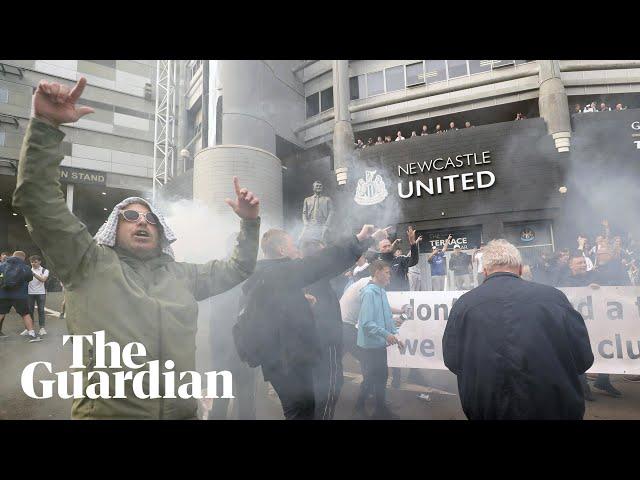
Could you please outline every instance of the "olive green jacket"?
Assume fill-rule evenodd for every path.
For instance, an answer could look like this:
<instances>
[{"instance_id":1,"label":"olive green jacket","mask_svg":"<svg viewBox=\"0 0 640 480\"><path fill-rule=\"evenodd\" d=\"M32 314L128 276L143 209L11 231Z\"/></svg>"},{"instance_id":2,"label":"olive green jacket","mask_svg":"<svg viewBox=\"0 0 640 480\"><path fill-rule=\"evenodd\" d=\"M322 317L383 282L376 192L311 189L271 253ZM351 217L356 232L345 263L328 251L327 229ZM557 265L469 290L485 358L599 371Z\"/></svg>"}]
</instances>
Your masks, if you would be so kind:
<instances>
[{"instance_id":1,"label":"olive green jacket","mask_svg":"<svg viewBox=\"0 0 640 480\"><path fill-rule=\"evenodd\" d=\"M196 332L198 309L197 302L227 290L245 280L254 270L258 248L259 220L242 220L237 244L229 261L214 261L201 265L177 262L165 253L144 262L119 249L97 244L85 227L67 208L59 181L59 165L63 158L60 145L65 133L37 119L31 119L22 146L16 187L13 197L14 208L24 215L31 237L41 249L49 265L65 286L67 327L70 334L85 336L104 329L107 342L116 341L122 349L127 343L140 342L146 347L147 358L135 358L136 364L159 359L161 371L165 371L165 362L170 359L175 363L176 393L180 383L179 372L195 371ZM197 400L180 398L140 399L133 394L132 381L126 381L125 399L88 399L75 399L72 408L72 419L186 419L196 417ZM95 367L94 349L84 341L83 392L88 384L87 374ZM110 396L115 395L114 369L107 369L110 376ZM160 396L164 391L164 376L160 375ZM148 393L149 374L145 374L144 390ZM94 375L90 382L96 384L98 376ZM144 367L133 374L148 368Z\"/></svg>"}]
</instances>

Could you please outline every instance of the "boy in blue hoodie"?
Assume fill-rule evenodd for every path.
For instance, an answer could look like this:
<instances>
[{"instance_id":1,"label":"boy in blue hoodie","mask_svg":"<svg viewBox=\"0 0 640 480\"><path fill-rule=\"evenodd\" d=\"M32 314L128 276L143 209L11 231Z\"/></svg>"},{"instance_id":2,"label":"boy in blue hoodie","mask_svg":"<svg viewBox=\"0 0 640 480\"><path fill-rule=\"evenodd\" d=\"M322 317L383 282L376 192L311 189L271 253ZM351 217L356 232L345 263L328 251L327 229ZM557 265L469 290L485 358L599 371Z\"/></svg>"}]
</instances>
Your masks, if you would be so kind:
<instances>
[{"instance_id":1,"label":"boy in blue hoodie","mask_svg":"<svg viewBox=\"0 0 640 480\"><path fill-rule=\"evenodd\" d=\"M391 266L382 260L375 260L370 267L372 281L361 291L361 306L358 319L358 329L357 344L362 350L361 364L363 376L360 393L356 405L356 412L363 415L365 402L368 392L373 391L376 405L373 418L384 419L396 418L385 403L386 385L388 376L387 353L386 348L399 342L395 335L398 331L392 316L392 311L384 288L389 284L391 277Z\"/></svg>"}]
</instances>

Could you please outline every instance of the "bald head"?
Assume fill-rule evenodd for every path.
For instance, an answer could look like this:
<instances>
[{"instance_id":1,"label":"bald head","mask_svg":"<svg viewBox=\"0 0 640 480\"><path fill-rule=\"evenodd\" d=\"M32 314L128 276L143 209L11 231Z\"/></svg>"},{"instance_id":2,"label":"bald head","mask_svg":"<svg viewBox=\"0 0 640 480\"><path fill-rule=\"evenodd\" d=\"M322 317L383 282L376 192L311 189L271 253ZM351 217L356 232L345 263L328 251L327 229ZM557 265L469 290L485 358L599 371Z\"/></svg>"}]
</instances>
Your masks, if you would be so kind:
<instances>
[{"instance_id":1,"label":"bald head","mask_svg":"<svg viewBox=\"0 0 640 480\"><path fill-rule=\"evenodd\" d=\"M23 260L27 259L26 258L26 253L23 251L15 251L12 256L20 258Z\"/></svg>"},{"instance_id":2,"label":"bald head","mask_svg":"<svg viewBox=\"0 0 640 480\"><path fill-rule=\"evenodd\" d=\"M387 253L391 252L392 248L392 243L387 239L382 239L378 244L378 249L380 253Z\"/></svg>"}]
</instances>

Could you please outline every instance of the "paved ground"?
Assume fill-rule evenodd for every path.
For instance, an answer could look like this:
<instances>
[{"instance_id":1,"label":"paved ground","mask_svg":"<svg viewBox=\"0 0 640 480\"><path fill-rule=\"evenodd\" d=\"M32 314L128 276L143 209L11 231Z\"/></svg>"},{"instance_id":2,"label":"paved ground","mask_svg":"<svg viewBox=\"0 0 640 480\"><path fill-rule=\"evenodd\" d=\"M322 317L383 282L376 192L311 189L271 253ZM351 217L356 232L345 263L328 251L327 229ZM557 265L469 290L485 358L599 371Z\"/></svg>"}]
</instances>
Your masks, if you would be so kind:
<instances>
[{"instance_id":1,"label":"paved ground","mask_svg":"<svg viewBox=\"0 0 640 480\"><path fill-rule=\"evenodd\" d=\"M46 328L49 333L42 342L29 344L17 334L23 329L22 320L12 311L5 320L3 330L10 337L0 341L0 364L2 368L0 379L0 419L70 419L71 401L57 398L42 400L31 399L23 393L20 384L20 376L25 366L34 361L48 361L52 363L54 371L63 371L70 365L71 354L69 346L62 347L62 335L67 333L65 322L57 318L56 314L47 316ZM389 388L388 398L394 411L403 419L429 419L448 420L465 418L460 406L455 379L451 373L440 371L422 371L430 388L412 384L403 383L400 389ZM625 394L622 398L613 398L596 392L596 402L587 402L586 419L640 419L640 384L626 382L616 375L612 380L615 386ZM336 411L336 419L350 419L353 410L361 379L358 365L350 356L346 356L344 362L345 382ZM282 417L276 395L267 384L263 384L263 391L257 406L257 414L259 419L278 419ZM47 296L47 307L58 312L61 298L59 293L52 293ZM428 401L417 396L421 394L428 395Z\"/></svg>"}]
</instances>

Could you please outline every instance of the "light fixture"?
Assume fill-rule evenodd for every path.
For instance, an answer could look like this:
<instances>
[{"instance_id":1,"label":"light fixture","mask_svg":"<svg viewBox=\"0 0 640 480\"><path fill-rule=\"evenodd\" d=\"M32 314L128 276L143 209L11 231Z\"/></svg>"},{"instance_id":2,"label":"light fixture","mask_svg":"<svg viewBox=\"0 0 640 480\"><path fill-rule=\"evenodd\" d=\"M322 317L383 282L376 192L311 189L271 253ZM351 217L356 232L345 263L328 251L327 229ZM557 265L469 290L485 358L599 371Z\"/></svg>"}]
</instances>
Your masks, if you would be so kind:
<instances>
[{"instance_id":1,"label":"light fixture","mask_svg":"<svg viewBox=\"0 0 640 480\"><path fill-rule=\"evenodd\" d=\"M105 207L105 208L102 209L105 211L109 210Z\"/></svg>"},{"instance_id":2,"label":"light fixture","mask_svg":"<svg viewBox=\"0 0 640 480\"><path fill-rule=\"evenodd\" d=\"M105 195L108 193L104 192L100 192L103 194L101 195Z\"/></svg>"},{"instance_id":3,"label":"light fixture","mask_svg":"<svg viewBox=\"0 0 640 480\"><path fill-rule=\"evenodd\" d=\"M13 216L17 216L17 213L12 213Z\"/></svg>"},{"instance_id":4,"label":"light fixture","mask_svg":"<svg viewBox=\"0 0 640 480\"><path fill-rule=\"evenodd\" d=\"M566 186L562 186L557 190L562 194L566 194L568 190Z\"/></svg>"}]
</instances>

